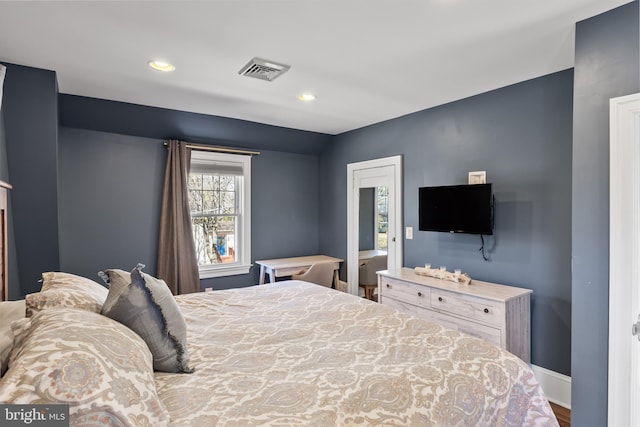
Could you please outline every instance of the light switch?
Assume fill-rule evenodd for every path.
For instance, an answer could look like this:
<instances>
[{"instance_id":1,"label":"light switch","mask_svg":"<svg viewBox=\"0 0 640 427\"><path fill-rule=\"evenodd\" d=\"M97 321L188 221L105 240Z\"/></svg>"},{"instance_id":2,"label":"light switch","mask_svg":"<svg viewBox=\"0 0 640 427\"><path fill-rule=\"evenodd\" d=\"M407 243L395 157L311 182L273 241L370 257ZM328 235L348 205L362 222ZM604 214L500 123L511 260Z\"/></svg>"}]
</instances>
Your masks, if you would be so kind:
<instances>
[{"instance_id":1,"label":"light switch","mask_svg":"<svg viewBox=\"0 0 640 427\"><path fill-rule=\"evenodd\" d=\"M413 228L411 227L406 227L406 239L411 240L409 239L413 239Z\"/></svg>"}]
</instances>

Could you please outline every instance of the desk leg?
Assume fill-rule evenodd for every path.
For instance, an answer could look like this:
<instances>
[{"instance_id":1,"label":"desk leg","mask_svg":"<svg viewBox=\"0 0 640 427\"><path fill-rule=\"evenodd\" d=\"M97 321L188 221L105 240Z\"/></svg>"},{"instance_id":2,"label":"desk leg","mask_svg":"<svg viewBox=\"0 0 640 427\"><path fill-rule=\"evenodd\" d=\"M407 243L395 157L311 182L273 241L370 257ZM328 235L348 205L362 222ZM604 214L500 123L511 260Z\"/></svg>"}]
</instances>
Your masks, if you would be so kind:
<instances>
[{"instance_id":1,"label":"desk leg","mask_svg":"<svg viewBox=\"0 0 640 427\"><path fill-rule=\"evenodd\" d=\"M270 281L270 283L275 283L276 281L276 273L274 269L269 269Z\"/></svg>"},{"instance_id":2,"label":"desk leg","mask_svg":"<svg viewBox=\"0 0 640 427\"><path fill-rule=\"evenodd\" d=\"M259 284L262 285L265 283L265 267L266 266L262 265L260 267L260 273Z\"/></svg>"},{"instance_id":3,"label":"desk leg","mask_svg":"<svg viewBox=\"0 0 640 427\"><path fill-rule=\"evenodd\" d=\"M339 270L337 269L335 270L334 271L334 289L339 289Z\"/></svg>"}]
</instances>

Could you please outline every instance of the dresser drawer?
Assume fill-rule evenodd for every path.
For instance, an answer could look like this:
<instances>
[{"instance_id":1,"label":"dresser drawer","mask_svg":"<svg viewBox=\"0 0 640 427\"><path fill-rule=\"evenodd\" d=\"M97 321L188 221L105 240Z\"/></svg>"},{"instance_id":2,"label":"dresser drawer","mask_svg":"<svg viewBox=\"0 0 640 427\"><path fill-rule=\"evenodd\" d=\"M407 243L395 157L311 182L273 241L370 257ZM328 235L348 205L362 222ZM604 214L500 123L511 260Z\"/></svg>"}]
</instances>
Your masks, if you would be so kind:
<instances>
[{"instance_id":1,"label":"dresser drawer","mask_svg":"<svg viewBox=\"0 0 640 427\"><path fill-rule=\"evenodd\" d=\"M427 309L398 300L384 296L381 303L386 306L393 308L403 313L409 314L421 318L425 319L424 313Z\"/></svg>"},{"instance_id":2,"label":"dresser drawer","mask_svg":"<svg viewBox=\"0 0 640 427\"><path fill-rule=\"evenodd\" d=\"M444 313L440 313L426 310L422 310L422 315L418 316L422 318L452 329L483 339L493 344L504 347L504 343L502 341L502 333L500 329L495 328L477 323L471 321L450 316Z\"/></svg>"},{"instance_id":3,"label":"dresser drawer","mask_svg":"<svg viewBox=\"0 0 640 427\"><path fill-rule=\"evenodd\" d=\"M452 316L445 313L440 313L422 308L391 298L384 298L383 304L402 312L443 326L452 329L483 339L496 345L504 347L502 340L502 333L500 329L495 328Z\"/></svg>"},{"instance_id":4,"label":"dresser drawer","mask_svg":"<svg viewBox=\"0 0 640 427\"><path fill-rule=\"evenodd\" d=\"M430 295L431 289L420 285L385 277L382 280L381 286L382 286L381 292L383 302L385 298L391 298L395 300L422 307L430 308Z\"/></svg>"},{"instance_id":5,"label":"dresser drawer","mask_svg":"<svg viewBox=\"0 0 640 427\"><path fill-rule=\"evenodd\" d=\"M471 320L477 320L484 323L498 326L502 326L504 322L504 305L491 301L451 292L433 289L431 290L430 303L432 309L449 313Z\"/></svg>"}]
</instances>

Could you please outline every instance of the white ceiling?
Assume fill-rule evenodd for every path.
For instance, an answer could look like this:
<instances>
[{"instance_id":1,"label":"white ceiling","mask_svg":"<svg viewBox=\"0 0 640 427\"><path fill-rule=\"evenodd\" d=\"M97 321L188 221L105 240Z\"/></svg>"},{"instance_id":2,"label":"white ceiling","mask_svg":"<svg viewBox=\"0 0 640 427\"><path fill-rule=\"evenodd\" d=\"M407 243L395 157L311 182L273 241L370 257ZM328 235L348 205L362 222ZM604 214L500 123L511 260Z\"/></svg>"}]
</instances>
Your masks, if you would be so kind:
<instances>
[{"instance_id":1,"label":"white ceiling","mask_svg":"<svg viewBox=\"0 0 640 427\"><path fill-rule=\"evenodd\" d=\"M90 1L0 2L0 61L57 71L59 92L242 119L304 130L336 134L574 66L574 23L626 3L630 0L235 0L227 1ZM237 72L254 56L291 65L291 70L272 82L242 77ZM175 72L166 74L151 70L146 64L151 59L166 59L176 66ZM303 103L296 98L303 91L313 91L318 97L314 103Z\"/></svg>"}]
</instances>

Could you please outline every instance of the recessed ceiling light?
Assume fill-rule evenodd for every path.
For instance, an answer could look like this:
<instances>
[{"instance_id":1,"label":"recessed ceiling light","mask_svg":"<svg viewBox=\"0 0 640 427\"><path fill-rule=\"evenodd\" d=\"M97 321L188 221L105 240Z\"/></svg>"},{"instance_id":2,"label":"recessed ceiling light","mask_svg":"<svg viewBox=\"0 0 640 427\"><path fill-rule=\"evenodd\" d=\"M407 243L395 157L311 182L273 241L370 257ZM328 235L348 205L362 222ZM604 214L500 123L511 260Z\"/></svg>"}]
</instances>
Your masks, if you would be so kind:
<instances>
[{"instance_id":1,"label":"recessed ceiling light","mask_svg":"<svg viewBox=\"0 0 640 427\"><path fill-rule=\"evenodd\" d=\"M298 98L299 100L304 101L313 101L316 99L316 95L315 95L311 93L304 93L298 96Z\"/></svg>"},{"instance_id":2,"label":"recessed ceiling light","mask_svg":"<svg viewBox=\"0 0 640 427\"><path fill-rule=\"evenodd\" d=\"M155 60L153 60L148 62L149 67L157 71L170 72L175 70L175 66L167 62L163 61Z\"/></svg>"}]
</instances>

